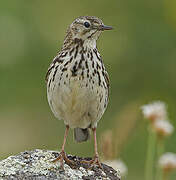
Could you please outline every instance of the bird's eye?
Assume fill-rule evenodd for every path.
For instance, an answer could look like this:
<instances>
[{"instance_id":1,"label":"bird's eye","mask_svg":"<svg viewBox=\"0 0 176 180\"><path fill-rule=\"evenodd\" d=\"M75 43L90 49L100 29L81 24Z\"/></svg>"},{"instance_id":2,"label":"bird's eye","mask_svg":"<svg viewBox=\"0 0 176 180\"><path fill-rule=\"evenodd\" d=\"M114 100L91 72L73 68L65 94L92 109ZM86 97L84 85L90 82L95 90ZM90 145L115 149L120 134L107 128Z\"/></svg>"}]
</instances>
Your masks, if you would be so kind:
<instances>
[{"instance_id":1,"label":"bird's eye","mask_svg":"<svg viewBox=\"0 0 176 180\"><path fill-rule=\"evenodd\" d=\"M87 29L88 28L90 27L90 23L89 22L85 22L84 25Z\"/></svg>"}]
</instances>

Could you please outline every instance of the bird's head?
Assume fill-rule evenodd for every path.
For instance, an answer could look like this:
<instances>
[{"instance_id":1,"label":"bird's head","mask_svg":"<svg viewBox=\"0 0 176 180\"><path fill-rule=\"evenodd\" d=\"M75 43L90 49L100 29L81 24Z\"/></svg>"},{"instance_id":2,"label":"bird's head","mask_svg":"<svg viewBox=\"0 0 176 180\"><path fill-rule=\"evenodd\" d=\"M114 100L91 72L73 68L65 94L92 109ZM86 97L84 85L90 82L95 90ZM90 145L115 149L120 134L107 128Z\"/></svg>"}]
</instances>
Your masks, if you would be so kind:
<instances>
[{"instance_id":1,"label":"bird's head","mask_svg":"<svg viewBox=\"0 0 176 180\"><path fill-rule=\"evenodd\" d=\"M103 24L102 20L96 17L92 16L81 16L74 20L72 24L69 26L66 37L66 42L69 41L74 41L76 39L82 40L84 42L85 40L92 41L96 41L101 33L102 31L107 30L111 30L112 28L111 26L107 26Z\"/></svg>"}]
</instances>

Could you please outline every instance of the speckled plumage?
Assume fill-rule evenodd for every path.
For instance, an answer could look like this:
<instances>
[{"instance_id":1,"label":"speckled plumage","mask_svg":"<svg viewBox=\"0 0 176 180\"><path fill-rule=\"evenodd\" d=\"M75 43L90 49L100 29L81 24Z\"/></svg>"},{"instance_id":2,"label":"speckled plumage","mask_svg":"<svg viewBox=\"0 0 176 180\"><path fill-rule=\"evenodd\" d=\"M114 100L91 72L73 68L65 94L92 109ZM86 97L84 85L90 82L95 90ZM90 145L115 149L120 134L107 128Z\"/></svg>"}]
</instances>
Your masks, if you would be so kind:
<instances>
[{"instance_id":1,"label":"speckled plumage","mask_svg":"<svg viewBox=\"0 0 176 180\"><path fill-rule=\"evenodd\" d=\"M83 16L76 19L69 27L61 50L58 54L53 60L50 66L46 75L47 89L47 93L48 101L52 111L56 118L64 121L65 125L75 129L79 128L84 129L92 128L96 128L98 122L101 118L106 108L108 103L109 89L109 81L108 74L106 70L101 57L97 49L96 45L96 41L103 30L110 29L108 26L104 26L101 20L95 17L91 16ZM90 26L88 28L83 25L88 22ZM77 141L79 141L79 136L83 136L79 133ZM82 138L87 141L87 138Z\"/></svg>"},{"instance_id":2,"label":"speckled plumage","mask_svg":"<svg viewBox=\"0 0 176 180\"><path fill-rule=\"evenodd\" d=\"M73 128L79 127L80 128L96 127L98 122L103 114L107 106L108 101L109 81L108 75L106 71L100 55L96 47L96 40L88 39L84 40L76 38L72 40L69 29L62 49L54 59L48 70L46 78L47 82L47 93L49 104L55 116L59 119L64 120L65 124ZM102 23L100 20L90 17L87 19L91 19L94 21Z\"/></svg>"}]
</instances>

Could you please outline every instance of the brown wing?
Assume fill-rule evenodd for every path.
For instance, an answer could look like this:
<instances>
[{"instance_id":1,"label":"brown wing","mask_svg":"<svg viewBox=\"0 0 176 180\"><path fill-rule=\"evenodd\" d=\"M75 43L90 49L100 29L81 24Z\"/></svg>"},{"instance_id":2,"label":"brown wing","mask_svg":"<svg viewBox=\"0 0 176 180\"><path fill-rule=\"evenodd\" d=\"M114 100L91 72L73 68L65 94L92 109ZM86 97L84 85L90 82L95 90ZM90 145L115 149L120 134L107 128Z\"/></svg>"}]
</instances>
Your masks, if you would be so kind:
<instances>
[{"instance_id":1,"label":"brown wing","mask_svg":"<svg viewBox=\"0 0 176 180\"><path fill-rule=\"evenodd\" d=\"M105 109L107 107L109 100L110 87L110 83L109 76L106 70L104 68L103 74L106 85L105 89L106 89L106 95L104 107ZM106 88L106 87L107 87L108 88Z\"/></svg>"},{"instance_id":2,"label":"brown wing","mask_svg":"<svg viewBox=\"0 0 176 180\"><path fill-rule=\"evenodd\" d=\"M45 76L45 81L47 84L48 80L48 79L52 69L54 68L55 64L52 63L49 67Z\"/></svg>"},{"instance_id":3,"label":"brown wing","mask_svg":"<svg viewBox=\"0 0 176 180\"><path fill-rule=\"evenodd\" d=\"M108 90L108 94L109 96L110 84L109 76L106 70L104 72L104 76L105 80Z\"/></svg>"},{"instance_id":4,"label":"brown wing","mask_svg":"<svg viewBox=\"0 0 176 180\"><path fill-rule=\"evenodd\" d=\"M60 51L56 57L55 57L50 65L46 74L45 78L46 84L48 82L48 78L51 72L51 71L55 66L56 62L59 63L63 62L63 61L62 57L63 58L69 53L66 51Z\"/></svg>"},{"instance_id":5,"label":"brown wing","mask_svg":"<svg viewBox=\"0 0 176 180\"><path fill-rule=\"evenodd\" d=\"M104 76L105 74L105 79L108 89L110 88L110 82L108 73L105 71Z\"/></svg>"}]
</instances>

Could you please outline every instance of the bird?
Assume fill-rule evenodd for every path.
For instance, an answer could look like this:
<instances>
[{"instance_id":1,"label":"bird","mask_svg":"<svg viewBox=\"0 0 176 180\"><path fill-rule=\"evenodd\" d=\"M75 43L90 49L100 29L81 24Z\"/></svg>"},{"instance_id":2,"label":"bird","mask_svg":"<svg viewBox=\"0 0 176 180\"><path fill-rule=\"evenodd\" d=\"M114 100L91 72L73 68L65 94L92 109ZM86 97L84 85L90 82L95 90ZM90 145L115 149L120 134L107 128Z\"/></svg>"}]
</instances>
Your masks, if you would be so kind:
<instances>
[{"instance_id":1,"label":"bird","mask_svg":"<svg viewBox=\"0 0 176 180\"><path fill-rule=\"evenodd\" d=\"M97 147L96 129L98 123L105 111L107 107L109 99L109 90L110 86L109 77L101 56L97 48L96 43L101 33L106 30L111 30L113 27L104 25L102 20L94 16L80 16L74 20L68 28L66 34L61 50L59 51L52 61L49 67L45 77L47 89L47 97L49 105L55 117L60 120L64 121L66 128L63 143L60 154L53 162L60 161L63 168L64 162L72 166L73 161L69 160L64 150L69 128L74 129L74 139L78 142L83 142L88 140L90 136L90 130L92 130L94 138L94 156L91 160L85 162L93 165L97 165L101 168Z\"/></svg>"}]
</instances>

